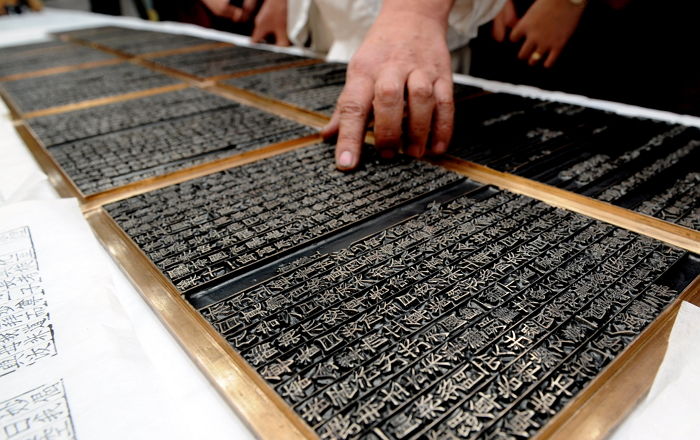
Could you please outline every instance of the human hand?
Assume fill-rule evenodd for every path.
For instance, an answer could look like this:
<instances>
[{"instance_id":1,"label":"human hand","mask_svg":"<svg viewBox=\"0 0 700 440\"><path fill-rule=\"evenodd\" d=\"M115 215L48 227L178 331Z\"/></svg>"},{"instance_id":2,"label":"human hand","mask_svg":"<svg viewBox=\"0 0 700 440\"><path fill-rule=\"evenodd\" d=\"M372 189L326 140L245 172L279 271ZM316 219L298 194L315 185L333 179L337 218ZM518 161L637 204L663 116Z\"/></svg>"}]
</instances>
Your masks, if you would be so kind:
<instances>
[{"instance_id":1,"label":"human hand","mask_svg":"<svg viewBox=\"0 0 700 440\"><path fill-rule=\"evenodd\" d=\"M201 0L213 14L226 18L230 18L233 22L243 22L248 21L257 4L257 0L243 0L242 7L237 7L230 4L229 0Z\"/></svg>"},{"instance_id":2,"label":"human hand","mask_svg":"<svg viewBox=\"0 0 700 440\"><path fill-rule=\"evenodd\" d=\"M518 24L519 19L516 13L515 7L512 0L507 0L503 7L492 23L492 35L495 40L502 43L505 39L507 30L512 29Z\"/></svg>"},{"instance_id":3,"label":"human hand","mask_svg":"<svg viewBox=\"0 0 700 440\"><path fill-rule=\"evenodd\" d=\"M279 46L288 46L291 44L287 35L287 0L264 0L260 10L257 15L255 21L255 26L251 38L253 42L264 42L267 37L271 35L274 37L275 44Z\"/></svg>"},{"instance_id":4,"label":"human hand","mask_svg":"<svg viewBox=\"0 0 700 440\"><path fill-rule=\"evenodd\" d=\"M446 42L447 15L449 7L444 15L417 12L406 6L401 10L382 11L367 35L364 42L349 64L346 83L330 123L321 131L325 139L338 134L335 156L337 169L350 170L358 166L366 128L370 113L374 113L374 129L375 143L382 157L391 159L402 145L402 134L409 145L405 150L411 156L422 157L427 151L438 154L446 152L452 133L454 109L450 54ZM407 114L407 133L402 133L405 110Z\"/></svg>"},{"instance_id":5,"label":"human hand","mask_svg":"<svg viewBox=\"0 0 700 440\"><path fill-rule=\"evenodd\" d=\"M545 58L544 67L549 68L553 65L576 28L583 12L585 3L577 5L565 0L537 0L529 9L512 31L510 38L512 42L519 42L524 36L525 40L518 55L520 59L527 60L531 66L536 64L540 59Z\"/></svg>"}]
</instances>

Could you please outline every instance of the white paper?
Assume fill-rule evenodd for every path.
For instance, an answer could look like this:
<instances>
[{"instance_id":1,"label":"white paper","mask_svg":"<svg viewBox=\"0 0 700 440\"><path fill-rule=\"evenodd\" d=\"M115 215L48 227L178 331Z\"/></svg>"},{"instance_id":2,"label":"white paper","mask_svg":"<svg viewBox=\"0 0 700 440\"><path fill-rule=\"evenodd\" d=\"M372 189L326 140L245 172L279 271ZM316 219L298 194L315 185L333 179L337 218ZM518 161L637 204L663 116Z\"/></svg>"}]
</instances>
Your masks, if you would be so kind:
<instances>
[{"instance_id":1,"label":"white paper","mask_svg":"<svg viewBox=\"0 0 700 440\"><path fill-rule=\"evenodd\" d=\"M159 384L152 365L145 355L122 308L111 293L112 285L109 267L75 201L75 199L17 203L0 208L0 293L0 335L5 369L0 369L0 437L28 433L48 428L37 424L37 414L29 411L24 419L17 420L7 417L10 405L27 404L30 390L57 389L59 383L63 387L70 416L66 419L65 411L55 417L63 424L68 419L76 437L82 439L126 439L183 438L179 423ZM71 438L65 429L58 438ZM50 426L52 434L58 435L55 426Z\"/></svg>"},{"instance_id":2,"label":"white paper","mask_svg":"<svg viewBox=\"0 0 700 440\"><path fill-rule=\"evenodd\" d=\"M667 352L648 395L643 401L610 438L616 440L649 440L666 439L681 440L685 439L694 440L700 439L700 424L697 417L697 412L700 407L700 345L698 341L700 337L700 308L684 301L681 306L670 336Z\"/></svg>"}]
</instances>

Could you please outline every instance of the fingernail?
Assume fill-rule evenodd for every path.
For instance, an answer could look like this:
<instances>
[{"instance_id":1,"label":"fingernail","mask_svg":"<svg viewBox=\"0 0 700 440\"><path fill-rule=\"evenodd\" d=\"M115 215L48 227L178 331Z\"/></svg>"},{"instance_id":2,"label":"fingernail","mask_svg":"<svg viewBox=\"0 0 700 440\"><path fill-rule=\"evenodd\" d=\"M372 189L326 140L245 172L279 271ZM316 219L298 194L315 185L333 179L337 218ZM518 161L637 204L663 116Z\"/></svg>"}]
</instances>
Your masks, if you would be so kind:
<instances>
[{"instance_id":1,"label":"fingernail","mask_svg":"<svg viewBox=\"0 0 700 440\"><path fill-rule=\"evenodd\" d=\"M352 166L353 162L353 156L351 152L349 151L345 151L340 154L340 155L338 159L338 166L342 168L349 168Z\"/></svg>"},{"instance_id":2,"label":"fingernail","mask_svg":"<svg viewBox=\"0 0 700 440\"><path fill-rule=\"evenodd\" d=\"M379 150L380 157L383 159L390 159L394 158L395 154L394 150L389 148L387 149L383 149Z\"/></svg>"}]
</instances>

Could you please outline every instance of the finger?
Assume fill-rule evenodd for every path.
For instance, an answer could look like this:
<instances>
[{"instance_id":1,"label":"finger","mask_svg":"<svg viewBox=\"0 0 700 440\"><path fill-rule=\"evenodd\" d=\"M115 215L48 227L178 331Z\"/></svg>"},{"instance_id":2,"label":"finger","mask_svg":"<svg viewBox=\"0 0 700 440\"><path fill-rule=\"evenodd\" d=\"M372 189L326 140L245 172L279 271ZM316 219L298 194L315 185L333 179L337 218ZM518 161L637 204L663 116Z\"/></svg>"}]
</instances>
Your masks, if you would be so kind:
<instances>
[{"instance_id":1,"label":"finger","mask_svg":"<svg viewBox=\"0 0 700 440\"><path fill-rule=\"evenodd\" d=\"M505 38L505 31L506 33L505 25L499 14L493 22L492 29L492 37L498 42L503 42Z\"/></svg>"},{"instance_id":2,"label":"finger","mask_svg":"<svg viewBox=\"0 0 700 440\"><path fill-rule=\"evenodd\" d=\"M434 85L435 105L432 124L432 130L431 153L436 154L442 154L446 152L453 133L454 121L454 108L453 85L451 80L443 79L438 79Z\"/></svg>"},{"instance_id":3,"label":"finger","mask_svg":"<svg viewBox=\"0 0 700 440\"><path fill-rule=\"evenodd\" d=\"M320 133L324 141L328 141L337 136L339 128L340 118L340 113L336 107L328 124L327 124L321 129Z\"/></svg>"},{"instance_id":4,"label":"finger","mask_svg":"<svg viewBox=\"0 0 700 440\"><path fill-rule=\"evenodd\" d=\"M230 19L234 22L239 22L243 21L242 18L244 13L242 8L230 6L228 6L225 10L225 14L224 16L230 17Z\"/></svg>"},{"instance_id":5,"label":"finger","mask_svg":"<svg viewBox=\"0 0 700 440\"><path fill-rule=\"evenodd\" d=\"M374 86L374 98L373 102L374 114L374 126L375 144L379 150L389 149L394 150L398 150L401 143L403 111L404 111L404 94L406 79L404 74L398 70L394 69L385 69L380 74Z\"/></svg>"},{"instance_id":6,"label":"finger","mask_svg":"<svg viewBox=\"0 0 700 440\"><path fill-rule=\"evenodd\" d=\"M268 32L264 27L256 25L253 30L251 37L251 41L255 43L263 43L268 33Z\"/></svg>"},{"instance_id":7,"label":"finger","mask_svg":"<svg viewBox=\"0 0 700 440\"><path fill-rule=\"evenodd\" d=\"M537 48L533 50L528 59L528 62L529 66L534 66L539 63L541 59L545 57L548 51Z\"/></svg>"},{"instance_id":8,"label":"finger","mask_svg":"<svg viewBox=\"0 0 700 440\"><path fill-rule=\"evenodd\" d=\"M549 53L548 57L544 63L544 67L546 68L550 68L553 66L561 52L561 50L557 49L552 49Z\"/></svg>"},{"instance_id":9,"label":"finger","mask_svg":"<svg viewBox=\"0 0 700 440\"><path fill-rule=\"evenodd\" d=\"M242 8L241 13L240 21L245 21L249 20L257 4L257 0L244 0Z\"/></svg>"},{"instance_id":10,"label":"finger","mask_svg":"<svg viewBox=\"0 0 700 440\"><path fill-rule=\"evenodd\" d=\"M369 77L360 77L354 76L348 80L338 102L339 123L338 130L338 139L335 156L337 168L341 170L353 170L359 163L361 150L364 142L365 130L374 92L373 83Z\"/></svg>"},{"instance_id":11,"label":"finger","mask_svg":"<svg viewBox=\"0 0 700 440\"><path fill-rule=\"evenodd\" d=\"M529 59L536 48L536 45L532 40L528 39L523 43L523 45L520 50L518 56L519 59L524 60L529 60Z\"/></svg>"},{"instance_id":12,"label":"finger","mask_svg":"<svg viewBox=\"0 0 700 440\"><path fill-rule=\"evenodd\" d=\"M505 9L505 13L502 18L503 18L504 24L507 28L513 28L518 25L519 19L515 10L513 3L509 1L506 5Z\"/></svg>"},{"instance_id":13,"label":"finger","mask_svg":"<svg viewBox=\"0 0 700 440\"><path fill-rule=\"evenodd\" d=\"M430 131L435 105L435 100L433 88L433 83L423 71L418 70L412 72L409 76L407 83L408 92L409 146L406 152L410 155L416 157L421 157L425 154L427 141Z\"/></svg>"},{"instance_id":14,"label":"finger","mask_svg":"<svg viewBox=\"0 0 700 440\"><path fill-rule=\"evenodd\" d=\"M291 43L288 38L286 31L286 29L277 29L275 32L275 44L279 46L289 46L292 44Z\"/></svg>"},{"instance_id":15,"label":"finger","mask_svg":"<svg viewBox=\"0 0 700 440\"><path fill-rule=\"evenodd\" d=\"M523 23L525 23L523 21L519 21L518 23L513 29L510 34L510 38L511 42L517 42L522 39L525 35L525 27Z\"/></svg>"}]
</instances>

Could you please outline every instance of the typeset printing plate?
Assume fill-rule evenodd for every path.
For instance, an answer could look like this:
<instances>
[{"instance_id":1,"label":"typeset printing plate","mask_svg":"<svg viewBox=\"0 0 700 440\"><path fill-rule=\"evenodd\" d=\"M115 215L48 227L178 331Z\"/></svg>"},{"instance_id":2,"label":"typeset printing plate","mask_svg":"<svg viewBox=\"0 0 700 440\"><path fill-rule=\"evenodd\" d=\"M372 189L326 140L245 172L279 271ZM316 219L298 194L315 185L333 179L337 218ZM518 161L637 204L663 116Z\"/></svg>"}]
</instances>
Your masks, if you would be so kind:
<instances>
[{"instance_id":1,"label":"typeset printing plate","mask_svg":"<svg viewBox=\"0 0 700 440\"><path fill-rule=\"evenodd\" d=\"M183 89L84 109L26 119L25 123L30 127L37 138L46 147L67 143L102 135L149 125L164 121L176 119L232 106L235 102L217 96L197 88L187 88Z\"/></svg>"},{"instance_id":2,"label":"typeset printing plate","mask_svg":"<svg viewBox=\"0 0 700 440\"><path fill-rule=\"evenodd\" d=\"M84 196L91 195L137 182L148 178L161 176L197 165L240 154L244 152L314 134L312 129L293 121L200 90L186 89L179 91L156 95L135 101L126 101L90 110L91 115L83 119L83 111L53 115L28 121L29 126L38 130L38 139L47 139L47 150ZM59 132L56 127L79 127L77 132ZM78 139L52 144L57 137ZM90 135L108 128L114 131L104 134ZM135 107L141 107L133 112L128 111ZM86 125L92 119L94 126Z\"/></svg>"},{"instance_id":3,"label":"typeset printing plate","mask_svg":"<svg viewBox=\"0 0 700 440\"><path fill-rule=\"evenodd\" d=\"M311 59L299 56L239 46L229 46L219 48L152 58L153 63L202 79L239 74L243 72L275 67L281 65L309 61Z\"/></svg>"},{"instance_id":4,"label":"typeset printing plate","mask_svg":"<svg viewBox=\"0 0 700 440\"><path fill-rule=\"evenodd\" d=\"M114 59L114 56L98 50L66 43L54 42L47 42L47 44L35 44L24 46L24 50L15 50L5 51L0 48L0 59L4 60L0 67L0 78L6 78L13 75L24 74L58 67L71 66Z\"/></svg>"},{"instance_id":5,"label":"typeset printing plate","mask_svg":"<svg viewBox=\"0 0 700 440\"><path fill-rule=\"evenodd\" d=\"M256 162L106 205L105 209L183 294L192 295L220 280L227 279L282 253L302 247L331 234L461 180L460 176L431 165L404 159L399 163L389 164L373 157L370 148L365 151L365 164L362 170L348 174L335 170L332 145L317 144Z\"/></svg>"},{"instance_id":6,"label":"typeset printing plate","mask_svg":"<svg viewBox=\"0 0 700 440\"><path fill-rule=\"evenodd\" d=\"M78 103L83 101L141 91L175 84L180 81L174 78L134 64L125 62L118 64L91 68L31 78L2 82L0 86L18 110L23 113L29 113L34 111Z\"/></svg>"},{"instance_id":7,"label":"typeset printing plate","mask_svg":"<svg viewBox=\"0 0 700 440\"><path fill-rule=\"evenodd\" d=\"M502 94L490 94L458 104L456 125L464 128L454 141L450 154L501 171L512 173L630 209L696 230L700 230L700 130L696 128L616 115L611 113L563 103L548 102Z\"/></svg>"},{"instance_id":8,"label":"typeset printing plate","mask_svg":"<svg viewBox=\"0 0 700 440\"><path fill-rule=\"evenodd\" d=\"M162 52L177 49L181 49L217 42L215 41L187 35L166 33L135 29L125 28L111 28L85 35L77 34L67 34L72 38L99 46L126 55L135 56Z\"/></svg>"},{"instance_id":9,"label":"typeset printing plate","mask_svg":"<svg viewBox=\"0 0 700 440\"><path fill-rule=\"evenodd\" d=\"M346 65L338 63L320 63L251 75L223 81L227 84L291 104L297 107L331 116L338 98L345 83Z\"/></svg>"},{"instance_id":10,"label":"typeset printing plate","mask_svg":"<svg viewBox=\"0 0 700 440\"><path fill-rule=\"evenodd\" d=\"M280 273L246 289L228 288L228 296L213 302L204 295L193 301L203 315L321 438L335 439L356 438L388 439L424 438L527 438L537 433L656 318L700 271L697 258L648 238L517 195L486 188L441 204L433 204L424 212L330 253L312 253L277 269Z\"/></svg>"},{"instance_id":11,"label":"typeset printing plate","mask_svg":"<svg viewBox=\"0 0 700 440\"><path fill-rule=\"evenodd\" d=\"M50 69L53 49L73 44L77 55L65 72L0 82L4 97L18 118L16 127L40 162L42 155L75 186L82 200L88 222L146 299L216 386L260 436L272 438L520 438L581 435L591 413L601 437L611 430L647 388L663 353L665 337L681 298L699 302L699 257L650 237L678 244L652 227L642 235L520 195L482 185L440 167L402 157L392 162L380 161L367 146L362 169L352 174L335 171L332 145L312 144L311 129L293 121L309 121L303 111L329 116L345 78L342 65L195 38L110 26L58 33L63 41L0 50L17 61L46 52L34 63L16 61L9 69ZM455 84L458 128L451 154L509 174L504 179L521 176L698 229L698 130L621 116L575 106L516 97ZM99 49L118 62L98 67L73 64ZM600 398L616 410L601 414ZM616 380L617 373L632 374L624 384ZM259 94L271 102L251 100L247 94ZM258 107L254 108L222 97L219 93ZM286 110L271 101L290 103Z\"/></svg>"}]
</instances>

